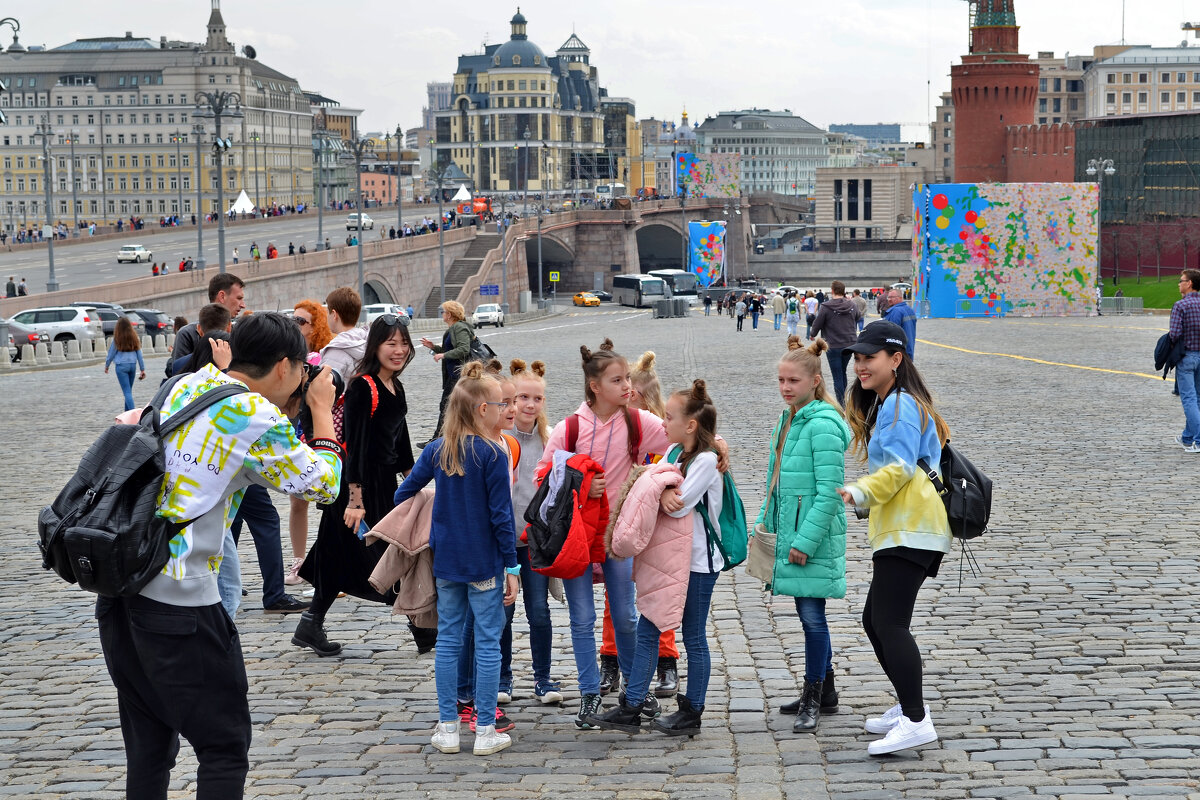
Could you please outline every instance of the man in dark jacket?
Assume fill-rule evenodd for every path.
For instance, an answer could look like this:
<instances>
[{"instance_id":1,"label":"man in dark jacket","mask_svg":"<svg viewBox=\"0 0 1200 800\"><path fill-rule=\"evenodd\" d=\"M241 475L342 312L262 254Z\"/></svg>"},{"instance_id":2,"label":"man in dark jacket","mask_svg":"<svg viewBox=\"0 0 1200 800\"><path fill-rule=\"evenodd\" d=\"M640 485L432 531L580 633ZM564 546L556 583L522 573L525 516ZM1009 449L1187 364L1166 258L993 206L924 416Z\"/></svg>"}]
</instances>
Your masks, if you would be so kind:
<instances>
[{"instance_id":1,"label":"man in dark jacket","mask_svg":"<svg viewBox=\"0 0 1200 800\"><path fill-rule=\"evenodd\" d=\"M887 294L887 302L886 311L882 313L883 318L900 326L904 330L906 337L906 348L910 358L915 358L916 323L917 319L915 312L905 301L902 293L896 289L891 289Z\"/></svg>"},{"instance_id":2,"label":"man in dark jacket","mask_svg":"<svg viewBox=\"0 0 1200 800\"><path fill-rule=\"evenodd\" d=\"M826 353L832 376L836 396L839 404L843 404L847 383L846 372L852 353L846 349L857 341L857 324L862 315L857 305L845 296L845 284L840 281L833 281L831 287L832 296L820 305L811 328L811 338L815 338L822 332L830 347Z\"/></svg>"}]
</instances>

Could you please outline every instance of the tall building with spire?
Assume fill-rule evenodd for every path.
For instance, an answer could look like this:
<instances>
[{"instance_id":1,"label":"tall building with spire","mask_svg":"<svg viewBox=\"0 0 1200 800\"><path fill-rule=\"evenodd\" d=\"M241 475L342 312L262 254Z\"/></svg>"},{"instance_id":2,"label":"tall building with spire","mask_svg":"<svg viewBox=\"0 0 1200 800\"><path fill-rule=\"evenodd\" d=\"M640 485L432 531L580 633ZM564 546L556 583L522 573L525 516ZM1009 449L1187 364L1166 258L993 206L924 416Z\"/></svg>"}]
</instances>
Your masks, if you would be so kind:
<instances>
[{"instance_id":1,"label":"tall building with spire","mask_svg":"<svg viewBox=\"0 0 1200 800\"><path fill-rule=\"evenodd\" d=\"M954 178L955 182L1003 182L1007 179L1006 127L1033 124L1038 94L1039 67L1027 55L1019 53L1018 30L1012 0L969 0L971 10L969 51L951 71L955 131Z\"/></svg>"}]
</instances>

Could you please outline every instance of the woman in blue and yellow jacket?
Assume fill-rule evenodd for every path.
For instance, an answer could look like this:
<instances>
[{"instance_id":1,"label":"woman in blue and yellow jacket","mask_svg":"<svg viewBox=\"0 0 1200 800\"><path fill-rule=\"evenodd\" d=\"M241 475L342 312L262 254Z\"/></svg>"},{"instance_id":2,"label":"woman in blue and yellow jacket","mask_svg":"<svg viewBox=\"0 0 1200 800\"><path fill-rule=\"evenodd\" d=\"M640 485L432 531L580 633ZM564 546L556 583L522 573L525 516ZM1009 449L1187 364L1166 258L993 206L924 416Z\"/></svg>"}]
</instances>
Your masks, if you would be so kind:
<instances>
[{"instance_id":1,"label":"woman in blue and yellow jacket","mask_svg":"<svg viewBox=\"0 0 1200 800\"><path fill-rule=\"evenodd\" d=\"M863 611L863 626L880 663L896 691L899 703L879 717L866 720L866 731L886 735L868 746L870 755L881 755L937 741L937 734L923 699L921 656L909 628L916 597L926 577L936 576L943 555L950 550L951 536L944 506L928 476L917 465L922 459L936 469L949 432L933 405L931 395L906 350L907 339L903 329L889 321L868 324L850 350L855 353L855 382L849 391L846 410L857 453L866 457L869 475L839 490L845 502L869 511L868 533L873 555L873 575Z\"/></svg>"}]
</instances>

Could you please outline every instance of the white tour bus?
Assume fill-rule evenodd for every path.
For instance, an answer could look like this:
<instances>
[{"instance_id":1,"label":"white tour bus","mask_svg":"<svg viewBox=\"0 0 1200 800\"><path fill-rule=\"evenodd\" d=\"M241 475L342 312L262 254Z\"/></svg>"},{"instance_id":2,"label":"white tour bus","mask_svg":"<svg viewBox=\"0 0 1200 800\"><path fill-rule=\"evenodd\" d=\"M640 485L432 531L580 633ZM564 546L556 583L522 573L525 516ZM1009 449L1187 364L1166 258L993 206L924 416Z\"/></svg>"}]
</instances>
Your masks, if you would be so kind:
<instances>
[{"instance_id":1,"label":"white tour bus","mask_svg":"<svg viewBox=\"0 0 1200 800\"><path fill-rule=\"evenodd\" d=\"M612 289L614 301L621 305L637 307L648 307L654 302L668 297L666 283L660 278L645 274L625 274L612 277Z\"/></svg>"},{"instance_id":2,"label":"white tour bus","mask_svg":"<svg viewBox=\"0 0 1200 800\"><path fill-rule=\"evenodd\" d=\"M679 269L660 269L650 271L646 274L662 279L666 284L672 297L685 298L690 306L695 306L698 301L698 280L696 275L687 271Z\"/></svg>"}]
</instances>

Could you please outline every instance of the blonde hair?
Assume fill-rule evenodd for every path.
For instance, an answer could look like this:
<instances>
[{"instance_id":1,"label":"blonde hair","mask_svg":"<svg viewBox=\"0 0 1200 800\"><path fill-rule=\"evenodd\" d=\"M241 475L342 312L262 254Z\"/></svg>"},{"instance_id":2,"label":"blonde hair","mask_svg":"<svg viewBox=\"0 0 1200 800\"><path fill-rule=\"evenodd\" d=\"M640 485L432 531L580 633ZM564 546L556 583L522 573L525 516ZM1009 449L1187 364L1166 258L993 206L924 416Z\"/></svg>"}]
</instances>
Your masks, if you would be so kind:
<instances>
[{"instance_id":1,"label":"blonde hair","mask_svg":"<svg viewBox=\"0 0 1200 800\"><path fill-rule=\"evenodd\" d=\"M779 363L785 363L794 364L811 376L819 376L823 377L816 385L814 391L814 399L822 401L841 411L841 407L835 398L828 394L822 372L822 362L821 357L829 348L828 343L822 338L815 339L808 347L804 347L799 336L792 335L787 338L788 350L781 358Z\"/></svg>"},{"instance_id":2,"label":"blonde hair","mask_svg":"<svg viewBox=\"0 0 1200 800\"><path fill-rule=\"evenodd\" d=\"M499 445L490 438L492 432L481 430L476 412L479 405L489 401L489 389L500 384L495 376L486 372L484 365L479 362L470 362L464 366L447 402L446 415L443 428L442 446L439 455L439 468L448 475L459 476L465 475L464 460L469 437L477 435L499 451Z\"/></svg>"},{"instance_id":3,"label":"blonde hair","mask_svg":"<svg viewBox=\"0 0 1200 800\"><path fill-rule=\"evenodd\" d=\"M537 381L542 387L544 392L546 385L545 378L546 366L543 361L536 360L527 366L525 361L521 359L512 359L510 363L510 373L514 381ZM544 446L550 437L550 429L544 403L536 416L534 429Z\"/></svg>"},{"instance_id":4,"label":"blonde hair","mask_svg":"<svg viewBox=\"0 0 1200 800\"><path fill-rule=\"evenodd\" d=\"M448 300L441 304L440 308L443 313L447 313L457 322L465 321L467 315L464 307L458 301Z\"/></svg>"},{"instance_id":5,"label":"blonde hair","mask_svg":"<svg viewBox=\"0 0 1200 800\"><path fill-rule=\"evenodd\" d=\"M665 417L665 407L661 391L661 385L655 370L655 352L646 350L633 366L631 372L631 380L635 385L640 396L643 407L660 418Z\"/></svg>"}]
</instances>

